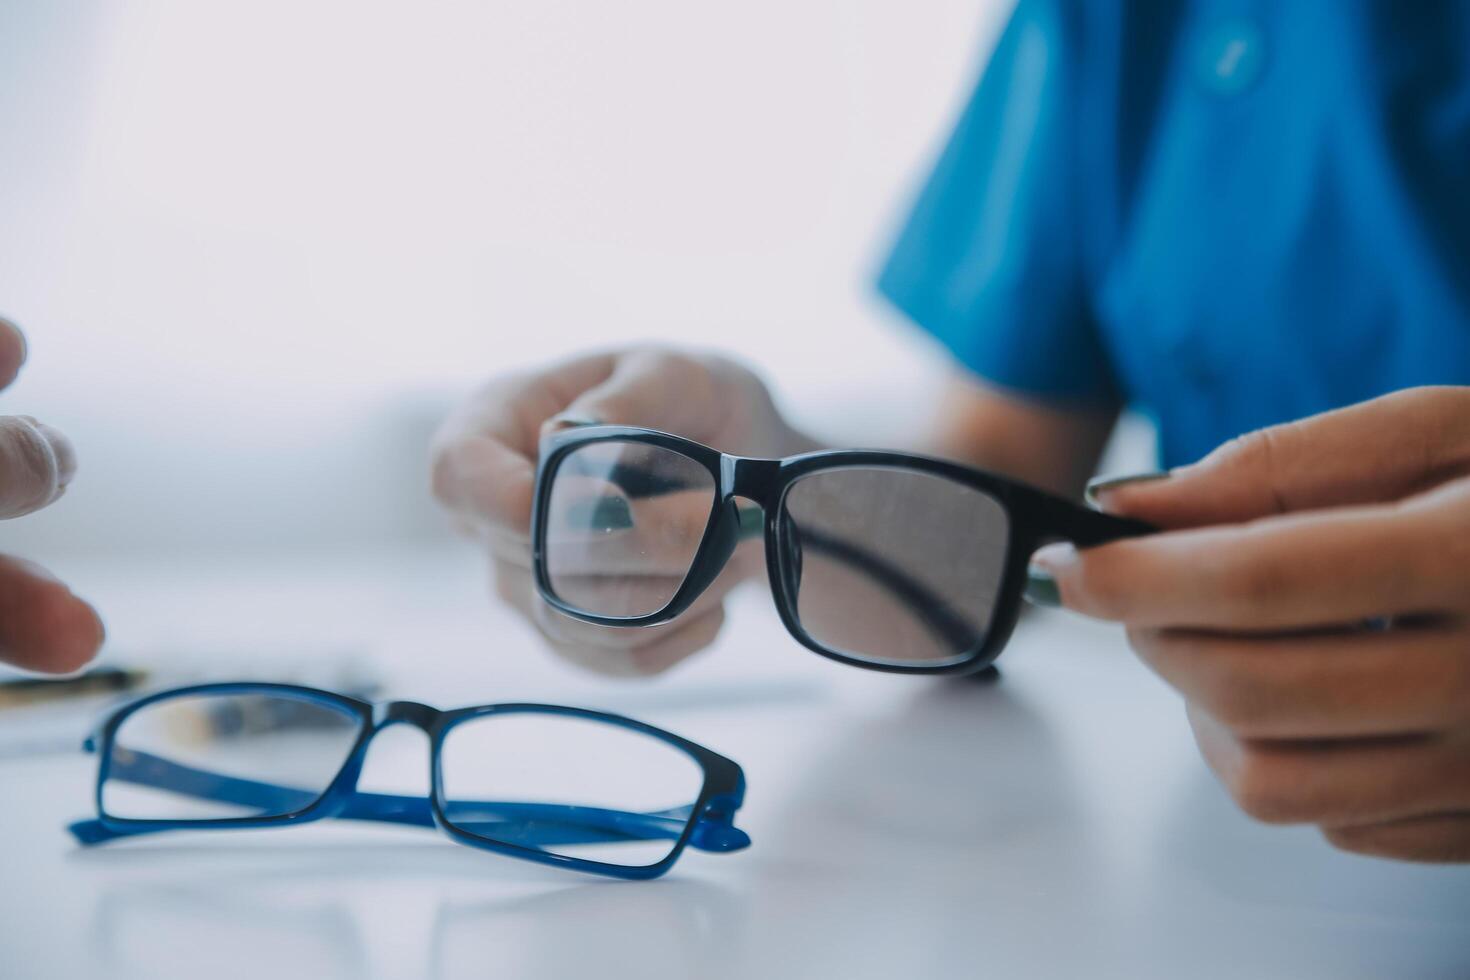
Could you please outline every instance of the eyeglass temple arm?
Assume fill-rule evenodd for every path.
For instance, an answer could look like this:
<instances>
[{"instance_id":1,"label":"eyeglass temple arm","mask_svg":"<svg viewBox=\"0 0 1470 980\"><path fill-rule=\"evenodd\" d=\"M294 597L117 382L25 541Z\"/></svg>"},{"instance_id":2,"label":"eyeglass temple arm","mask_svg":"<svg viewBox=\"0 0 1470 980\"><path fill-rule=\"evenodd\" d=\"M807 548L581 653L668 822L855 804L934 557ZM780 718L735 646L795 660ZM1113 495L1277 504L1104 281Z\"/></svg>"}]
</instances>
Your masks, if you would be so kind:
<instances>
[{"instance_id":1,"label":"eyeglass temple arm","mask_svg":"<svg viewBox=\"0 0 1470 980\"><path fill-rule=\"evenodd\" d=\"M505 842L529 847L679 838L689 820L690 807L643 813L573 805L499 801L450 801L446 803L455 826ZM321 795L302 789L219 774L179 764L148 753L130 750L127 758L114 756L108 775L112 778L198 798L255 808L263 813L303 811ZM423 797L354 792L334 818L394 823L425 827L436 826L430 801ZM95 819L75 822L67 828L85 846L118 838L175 829L167 823L114 829ZM708 825L700 822L691 836L690 847L713 851L735 850L748 845L750 839L741 831L722 822Z\"/></svg>"},{"instance_id":2,"label":"eyeglass temple arm","mask_svg":"<svg viewBox=\"0 0 1470 980\"><path fill-rule=\"evenodd\" d=\"M1036 492L1036 505L1041 523L1054 533L1048 537L1059 537L1069 541L1079 548L1089 548L1122 539L1156 533L1160 528L1145 522L1094 510L1061 498Z\"/></svg>"}]
</instances>

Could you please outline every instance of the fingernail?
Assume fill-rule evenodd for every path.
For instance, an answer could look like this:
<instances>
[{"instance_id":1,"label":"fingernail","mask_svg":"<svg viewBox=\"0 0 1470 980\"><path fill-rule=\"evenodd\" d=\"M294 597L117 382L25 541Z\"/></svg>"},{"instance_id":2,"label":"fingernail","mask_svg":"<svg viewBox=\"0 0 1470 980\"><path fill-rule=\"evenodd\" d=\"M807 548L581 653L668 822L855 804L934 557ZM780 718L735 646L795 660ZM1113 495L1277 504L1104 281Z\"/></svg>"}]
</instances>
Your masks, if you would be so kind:
<instances>
[{"instance_id":1,"label":"fingernail","mask_svg":"<svg viewBox=\"0 0 1470 980\"><path fill-rule=\"evenodd\" d=\"M1094 479L1087 484L1084 495L1087 503L1097 509L1103 506L1102 496L1111 491L1132 484L1162 480L1167 478L1172 474L1167 469L1105 478Z\"/></svg>"},{"instance_id":2,"label":"fingernail","mask_svg":"<svg viewBox=\"0 0 1470 980\"><path fill-rule=\"evenodd\" d=\"M601 531L625 530L635 526L629 503L621 497L613 496L602 496L595 499L575 502L569 506L563 517L571 526L581 529Z\"/></svg>"},{"instance_id":3,"label":"fingernail","mask_svg":"<svg viewBox=\"0 0 1470 980\"><path fill-rule=\"evenodd\" d=\"M1038 606L1059 607L1063 604L1055 572L1065 564L1075 559L1076 550L1070 543L1057 543L1043 547L1032 555L1027 571L1027 580L1023 595L1028 601Z\"/></svg>"}]
</instances>

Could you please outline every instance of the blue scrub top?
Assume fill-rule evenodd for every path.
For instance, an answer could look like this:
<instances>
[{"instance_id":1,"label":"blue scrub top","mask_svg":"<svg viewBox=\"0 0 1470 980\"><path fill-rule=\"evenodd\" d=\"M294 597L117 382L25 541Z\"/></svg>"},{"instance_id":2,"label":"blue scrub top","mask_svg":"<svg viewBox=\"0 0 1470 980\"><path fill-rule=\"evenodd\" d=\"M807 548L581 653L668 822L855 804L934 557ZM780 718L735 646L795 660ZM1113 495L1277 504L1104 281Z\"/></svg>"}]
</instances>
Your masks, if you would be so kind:
<instances>
[{"instance_id":1,"label":"blue scrub top","mask_svg":"<svg viewBox=\"0 0 1470 980\"><path fill-rule=\"evenodd\" d=\"M1470 3L1336 0L1157 2L1021 0L878 280L881 291L978 375L1024 396L1065 404L1132 404L1156 419L1164 465L1190 462L1236 434L1420 384L1470 384Z\"/></svg>"}]
</instances>

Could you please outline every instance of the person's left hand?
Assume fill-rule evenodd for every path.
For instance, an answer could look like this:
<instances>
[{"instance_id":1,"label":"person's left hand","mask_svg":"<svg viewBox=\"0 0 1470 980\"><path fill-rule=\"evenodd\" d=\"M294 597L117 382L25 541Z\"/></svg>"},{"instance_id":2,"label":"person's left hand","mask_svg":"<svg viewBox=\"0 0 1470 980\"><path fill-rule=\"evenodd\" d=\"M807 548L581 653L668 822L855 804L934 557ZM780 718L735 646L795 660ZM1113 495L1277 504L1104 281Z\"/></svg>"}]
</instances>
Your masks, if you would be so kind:
<instances>
[{"instance_id":1,"label":"person's left hand","mask_svg":"<svg viewBox=\"0 0 1470 980\"><path fill-rule=\"evenodd\" d=\"M94 657L103 640L103 626L95 611L37 564L0 554L0 662L44 672L66 672L79 669ZM0 520L18 517L46 507L61 496L77 467L72 446L59 431L28 416L0 416ZM0 389L10 384L25 361L26 345L18 328L0 318Z\"/></svg>"},{"instance_id":2,"label":"person's left hand","mask_svg":"<svg viewBox=\"0 0 1470 980\"><path fill-rule=\"evenodd\" d=\"M1105 510L1155 523L1165 532L1081 551L1052 545L1033 556L1033 565L1054 577L1065 607L1125 624L1134 650L1187 701L1189 718L1204 756L1242 809L1263 822L1317 824L1332 844L1349 851L1410 860L1470 862L1470 388L1422 388L1248 435L1165 478L1109 486L1097 495Z\"/></svg>"}]
</instances>

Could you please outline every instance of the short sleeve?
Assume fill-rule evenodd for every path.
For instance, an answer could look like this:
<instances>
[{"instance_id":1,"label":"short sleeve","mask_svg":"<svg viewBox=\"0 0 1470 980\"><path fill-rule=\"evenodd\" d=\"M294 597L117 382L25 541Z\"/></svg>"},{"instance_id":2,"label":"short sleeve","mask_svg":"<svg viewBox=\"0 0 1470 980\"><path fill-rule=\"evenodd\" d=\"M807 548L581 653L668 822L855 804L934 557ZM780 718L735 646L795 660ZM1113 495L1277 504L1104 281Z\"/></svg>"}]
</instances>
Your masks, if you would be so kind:
<instances>
[{"instance_id":1,"label":"short sleeve","mask_svg":"<svg viewBox=\"0 0 1470 980\"><path fill-rule=\"evenodd\" d=\"M919 196L878 278L878 290L906 315L944 344L963 365L1000 387L1054 401L1090 403L1115 402L1117 386L1088 301L1082 265L1075 95L1080 67L1077 24L1067 23L1067 0L1020 0L968 105Z\"/></svg>"}]
</instances>

